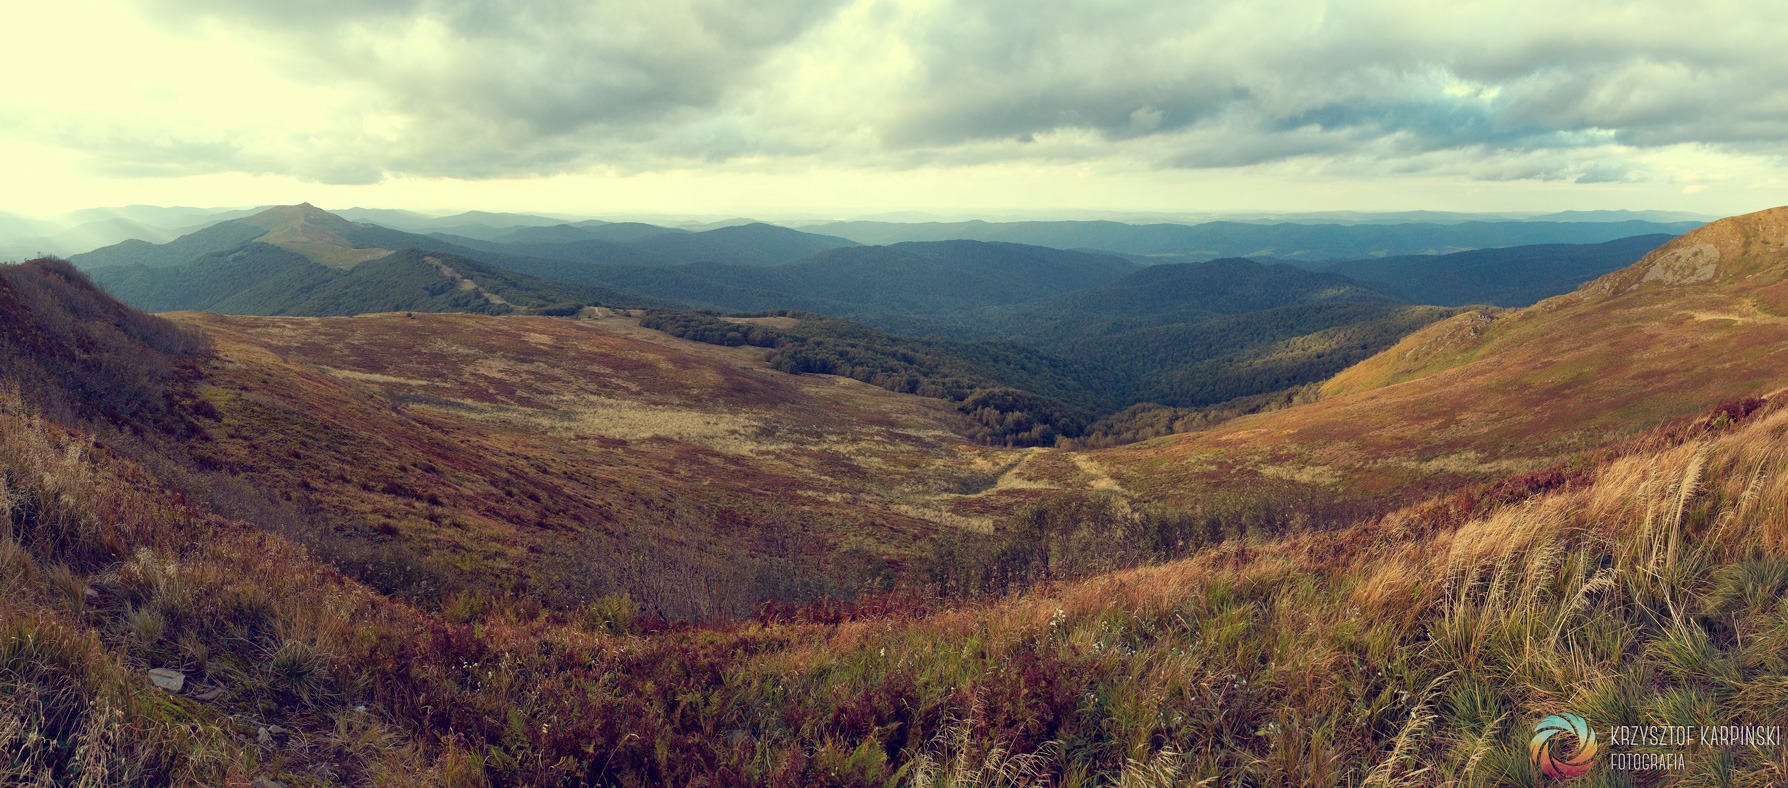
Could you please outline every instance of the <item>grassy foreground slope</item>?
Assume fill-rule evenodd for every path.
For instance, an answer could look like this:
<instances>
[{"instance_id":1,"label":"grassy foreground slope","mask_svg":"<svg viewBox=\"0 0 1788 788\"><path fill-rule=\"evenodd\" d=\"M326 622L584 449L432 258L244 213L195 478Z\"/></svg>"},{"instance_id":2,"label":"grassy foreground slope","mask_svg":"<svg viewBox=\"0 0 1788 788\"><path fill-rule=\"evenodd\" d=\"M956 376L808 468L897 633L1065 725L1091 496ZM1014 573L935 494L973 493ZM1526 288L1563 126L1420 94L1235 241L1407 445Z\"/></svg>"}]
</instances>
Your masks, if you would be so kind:
<instances>
[{"instance_id":1,"label":"grassy foreground slope","mask_svg":"<svg viewBox=\"0 0 1788 788\"><path fill-rule=\"evenodd\" d=\"M1788 384L1788 368L1779 362L1788 329L1788 208L1718 221L1672 241L1634 265L1522 310L1468 312L1429 326L1328 381L1315 404L1234 420L1208 432L1176 436L1092 455L1123 486L1148 501L1194 501L1217 490L1283 500L1362 501L1418 497L1459 483L1540 469L1608 444L1643 428L1724 402L1767 393Z\"/></svg>"},{"instance_id":2,"label":"grassy foreground slope","mask_svg":"<svg viewBox=\"0 0 1788 788\"><path fill-rule=\"evenodd\" d=\"M1534 785L1525 744L1538 717L1567 709L1606 725L1788 725L1788 461L1788 413L1775 402L1741 402L1626 442L1609 461L1554 480L1475 489L1473 508L1436 500L1345 530L1271 543L1229 543L1190 560L1053 588L1004 602L928 613L907 609L819 610L742 627L642 633L620 605L592 606L579 617L500 610L462 620L420 612L344 578L280 536L203 512L88 435L43 421L15 395L0 405L0 714L0 781L212 785L269 777L295 784L1062 785ZM1696 749L1658 784L1769 786L1788 778L1788 752L1743 747ZM149 668L180 670L178 693L151 686ZM1584 785L1630 784L1599 770Z\"/></svg>"},{"instance_id":3,"label":"grassy foreground slope","mask_svg":"<svg viewBox=\"0 0 1788 788\"><path fill-rule=\"evenodd\" d=\"M344 318L259 318L177 312L170 320L213 339L218 353L197 390L217 414L182 449L204 469L257 492L289 516L305 542L383 589L438 605L489 592L565 607L620 592L654 615L702 620L747 617L757 602L842 594L901 575L912 553L940 529L991 527L966 493L987 485L1018 453L973 445L959 435L962 419L946 402L897 395L844 377L787 375L768 368L757 348L727 348L675 339L618 316L595 319L402 313Z\"/></svg>"}]
</instances>

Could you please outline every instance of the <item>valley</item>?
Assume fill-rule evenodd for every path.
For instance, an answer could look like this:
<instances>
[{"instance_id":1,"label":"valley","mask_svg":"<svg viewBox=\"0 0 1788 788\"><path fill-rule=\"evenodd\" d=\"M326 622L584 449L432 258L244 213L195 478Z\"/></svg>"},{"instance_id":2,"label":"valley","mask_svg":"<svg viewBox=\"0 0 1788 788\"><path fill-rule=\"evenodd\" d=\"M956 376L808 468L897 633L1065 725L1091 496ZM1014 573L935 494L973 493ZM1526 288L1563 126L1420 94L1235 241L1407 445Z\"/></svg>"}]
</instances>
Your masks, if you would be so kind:
<instances>
[{"instance_id":1,"label":"valley","mask_svg":"<svg viewBox=\"0 0 1788 788\"><path fill-rule=\"evenodd\" d=\"M972 335L918 337L874 327L875 318L797 310L721 313L502 269L449 251L371 246L366 225L323 236L285 225L193 263L94 271L96 281L195 292L200 262L257 279L244 254L357 277L349 284L214 291L227 300L309 294L285 315L130 310L58 260L0 269L7 364L18 388L0 403L3 588L23 603L0 614L0 626L39 645L6 663L41 685L137 722L107 753L140 779L226 780L252 772L319 782L518 783L879 782L1013 772L1184 783L1223 777L1310 785L1413 770L1395 748L1417 748L1457 779L1526 780L1522 743L1497 719L1538 702L1605 703L1608 692L1698 691L1704 676L1661 657L1713 615L1761 646L1697 640L1709 660L1732 660L1722 716L1775 708L1774 595L1785 499L1769 474L1788 374L1771 360L1788 335L1777 290L1788 272L1788 208L1699 228L1571 291L1522 307L1421 305L1343 275L1235 260L1150 266L1021 250L1014 271L1052 262L1105 267L1056 293L936 314L979 315ZM1204 381L1235 380L1282 357L1324 359L1259 398L1206 398L1204 410L1116 397L1089 347L1146 348L1152 332ZM1086 446L1069 420L1105 418L1128 438ZM34 726L105 726L111 717L57 707ZM135 678L148 668L176 671L192 689L172 693ZM885 270L838 265L839 281L879 281ZM1601 613L1567 601L1592 593L1618 604ZM1774 762L1741 755L1732 766L1767 776ZM1523 627L1569 629L1537 646ZM69 765L32 748L29 763Z\"/></svg>"},{"instance_id":2,"label":"valley","mask_svg":"<svg viewBox=\"0 0 1788 788\"><path fill-rule=\"evenodd\" d=\"M981 475L1014 462L1014 451L978 446L960 437L962 417L938 400L901 396L842 377L788 375L768 368L756 348L726 348L674 339L622 316L587 319L400 313L345 318L250 318L176 312L170 319L213 339L219 357L198 391L217 411L217 424L187 444L199 465L237 477L329 525L319 546L374 561L369 577L393 572L386 590L437 603L453 593L514 586L517 593L569 608L606 593L627 593L646 610L670 619L739 618L764 599L814 599L892 583L939 529L992 530L993 515L1022 505L1023 492L987 491L966 503L956 491Z\"/></svg>"}]
</instances>

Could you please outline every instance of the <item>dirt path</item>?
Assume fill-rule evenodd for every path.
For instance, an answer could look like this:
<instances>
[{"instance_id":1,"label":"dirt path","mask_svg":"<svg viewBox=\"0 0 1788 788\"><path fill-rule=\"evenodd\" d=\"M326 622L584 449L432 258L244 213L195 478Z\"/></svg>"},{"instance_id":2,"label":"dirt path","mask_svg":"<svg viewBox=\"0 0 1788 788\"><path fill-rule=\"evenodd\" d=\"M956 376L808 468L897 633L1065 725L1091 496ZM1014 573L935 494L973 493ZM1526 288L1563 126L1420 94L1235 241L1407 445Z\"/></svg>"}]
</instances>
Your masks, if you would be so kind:
<instances>
[{"instance_id":1,"label":"dirt path","mask_svg":"<svg viewBox=\"0 0 1788 788\"><path fill-rule=\"evenodd\" d=\"M1024 479L1019 475L1022 470L1045 450L1037 447L1033 447L1026 450L1018 460L1000 476L993 486L980 494L984 494L1007 489L1052 489L1056 486L1045 482Z\"/></svg>"},{"instance_id":2,"label":"dirt path","mask_svg":"<svg viewBox=\"0 0 1788 788\"><path fill-rule=\"evenodd\" d=\"M1084 454L1074 453L1071 458L1075 465L1093 479L1088 486L1094 489L1112 491L1128 497L1127 491L1090 457Z\"/></svg>"}]
</instances>

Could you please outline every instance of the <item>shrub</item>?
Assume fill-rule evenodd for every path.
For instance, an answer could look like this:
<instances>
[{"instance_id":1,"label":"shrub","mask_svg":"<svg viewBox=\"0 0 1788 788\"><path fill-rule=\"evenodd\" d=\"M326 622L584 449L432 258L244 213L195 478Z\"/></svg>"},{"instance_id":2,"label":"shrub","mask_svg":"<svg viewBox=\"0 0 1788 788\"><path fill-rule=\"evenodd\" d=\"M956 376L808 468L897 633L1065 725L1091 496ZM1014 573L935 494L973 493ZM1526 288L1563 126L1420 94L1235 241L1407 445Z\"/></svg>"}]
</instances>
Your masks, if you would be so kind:
<instances>
[{"instance_id":1,"label":"shrub","mask_svg":"<svg viewBox=\"0 0 1788 788\"><path fill-rule=\"evenodd\" d=\"M582 612L582 622L585 628L591 631L612 634L625 634L631 631L637 611L632 601L625 594L606 594L587 604Z\"/></svg>"}]
</instances>

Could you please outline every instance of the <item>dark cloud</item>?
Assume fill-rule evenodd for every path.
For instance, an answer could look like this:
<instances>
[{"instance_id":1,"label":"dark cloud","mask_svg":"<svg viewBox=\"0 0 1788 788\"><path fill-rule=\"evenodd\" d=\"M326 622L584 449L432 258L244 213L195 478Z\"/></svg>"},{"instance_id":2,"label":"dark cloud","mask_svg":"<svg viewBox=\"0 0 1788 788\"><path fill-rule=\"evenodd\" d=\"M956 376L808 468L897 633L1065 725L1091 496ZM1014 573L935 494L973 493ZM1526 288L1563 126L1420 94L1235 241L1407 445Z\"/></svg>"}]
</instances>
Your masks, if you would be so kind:
<instances>
[{"instance_id":1,"label":"dark cloud","mask_svg":"<svg viewBox=\"0 0 1788 788\"><path fill-rule=\"evenodd\" d=\"M1767 41L1780 26L1762 18L1726 19L1674 3L1464 4L1437 6L1415 2L1122 2L1079 0L1038 4L1019 0L963 0L932 15L930 25L917 31L921 78L885 131L890 145L941 147L994 138L1027 139L1065 129L1093 130L1111 141L1183 135L1188 148L1162 160L1170 166L1233 166L1301 155L1346 155L1367 149L1404 155L1432 150L1525 151L1582 145L1588 132L1609 130L1620 144L1650 146L1686 143L1780 143L1788 126L1788 57ZM1746 10L1786 22L1784 11L1759 7ZM1232 140L1227 150L1200 131L1222 132ZM1130 122L1138 111L1160 120L1144 126Z\"/></svg>"}]
</instances>

